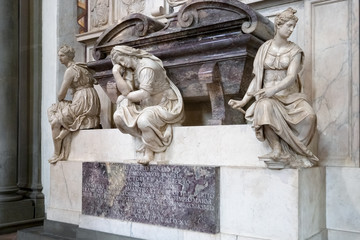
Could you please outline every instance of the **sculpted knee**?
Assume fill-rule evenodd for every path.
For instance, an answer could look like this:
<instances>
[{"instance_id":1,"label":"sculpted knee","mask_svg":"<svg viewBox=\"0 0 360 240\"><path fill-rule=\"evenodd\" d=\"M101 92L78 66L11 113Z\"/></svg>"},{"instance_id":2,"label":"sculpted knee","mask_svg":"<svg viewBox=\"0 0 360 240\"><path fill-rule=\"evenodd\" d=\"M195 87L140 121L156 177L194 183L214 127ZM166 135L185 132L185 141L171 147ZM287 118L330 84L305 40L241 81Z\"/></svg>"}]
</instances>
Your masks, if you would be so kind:
<instances>
[{"instance_id":1,"label":"sculpted knee","mask_svg":"<svg viewBox=\"0 0 360 240\"><path fill-rule=\"evenodd\" d=\"M151 116L149 114L143 113L138 119L137 124L139 129L143 130L142 131L147 128L148 128L150 124L149 119Z\"/></svg>"}]
</instances>

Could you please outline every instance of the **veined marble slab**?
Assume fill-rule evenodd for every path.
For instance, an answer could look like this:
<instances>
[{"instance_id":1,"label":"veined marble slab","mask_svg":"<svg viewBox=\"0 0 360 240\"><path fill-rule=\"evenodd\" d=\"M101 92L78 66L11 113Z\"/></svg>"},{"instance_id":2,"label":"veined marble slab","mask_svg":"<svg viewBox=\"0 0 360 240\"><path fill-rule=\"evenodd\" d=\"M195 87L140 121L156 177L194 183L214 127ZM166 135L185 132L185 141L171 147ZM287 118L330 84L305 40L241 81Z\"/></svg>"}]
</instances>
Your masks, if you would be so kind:
<instances>
[{"instance_id":1,"label":"veined marble slab","mask_svg":"<svg viewBox=\"0 0 360 240\"><path fill-rule=\"evenodd\" d=\"M219 168L211 167L167 165L156 165L144 166L137 164L85 162L83 166L82 207L82 214L122 220L132 222L138 222L203 232L211 233L215 233L219 232L219 218L218 214L219 198Z\"/></svg>"}]
</instances>

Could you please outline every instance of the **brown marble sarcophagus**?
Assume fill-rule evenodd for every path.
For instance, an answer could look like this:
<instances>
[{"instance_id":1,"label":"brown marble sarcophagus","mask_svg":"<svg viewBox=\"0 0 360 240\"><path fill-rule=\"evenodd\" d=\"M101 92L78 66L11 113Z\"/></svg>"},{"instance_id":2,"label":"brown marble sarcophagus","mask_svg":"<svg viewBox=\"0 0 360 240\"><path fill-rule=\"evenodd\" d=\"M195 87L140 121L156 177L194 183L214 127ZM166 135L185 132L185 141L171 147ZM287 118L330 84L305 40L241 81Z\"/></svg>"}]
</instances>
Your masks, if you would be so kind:
<instances>
[{"instance_id":1,"label":"brown marble sarcophagus","mask_svg":"<svg viewBox=\"0 0 360 240\"><path fill-rule=\"evenodd\" d=\"M98 39L93 50L93 55L96 61L88 63L89 67L96 71L95 77L114 104L119 94L112 75L112 64L108 56L112 48L116 45L126 45L145 50L160 58L163 62L169 77L181 91L185 104L186 121L183 125L214 125L239 123L243 121L238 111L234 112L227 104L230 98L240 98L244 95L251 80L253 60L258 49L262 43L273 37L273 24L267 19L246 5L236 0L192 0L183 5L179 11L166 17L167 22L163 23L140 14L134 14L106 30Z\"/></svg>"}]
</instances>

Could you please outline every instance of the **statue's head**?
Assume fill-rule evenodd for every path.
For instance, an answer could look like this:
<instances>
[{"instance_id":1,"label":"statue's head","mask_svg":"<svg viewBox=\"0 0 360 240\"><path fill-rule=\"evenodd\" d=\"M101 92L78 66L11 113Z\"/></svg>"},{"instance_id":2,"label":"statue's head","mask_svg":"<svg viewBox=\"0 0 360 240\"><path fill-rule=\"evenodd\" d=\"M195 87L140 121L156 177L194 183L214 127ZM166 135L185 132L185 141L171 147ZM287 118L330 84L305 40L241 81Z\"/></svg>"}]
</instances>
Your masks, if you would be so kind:
<instances>
[{"instance_id":1,"label":"statue's head","mask_svg":"<svg viewBox=\"0 0 360 240\"><path fill-rule=\"evenodd\" d=\"M287 22L291 20L293 20L296 24L298 20L298 19L295 15L295 14L297 11L290 7L284 11L278 14L277 15L275 18L275 22L274 26L275 30L275 35L277 31L277 27L280 26L284 25Z\"/></svg>"},{"instance_id":2,"label":"statue's head","mask_svg":"<svg viewBox=\"0 0 360 240\"><path fill-rule=\"evenodd\" d=\"M139 57L139 55L141 55L140 51L141 51L140 49L136 49L128 46L123 45L117 46L116 46L111 50L110 55L113 62L118 56L126 57Z\"/></svg>"},{"instance_id":3,"label":"statue's head","mask_svg":"<svg viewBox=\"0 0 360 240\"><path fill-rule=\"evenodd\" d=\"M133 68L134 70L137 60L136 51L138 51L138 50L131 47L125 46L117 46L113 48L110 53L111 60L113 64L119 64L124 67L127 68Z\"/></svg>"},{"instance_id":4,"label":"statue's head","mask_svg":"<svg viewBox=\"0 0 360 240\"><path fill-rule=\"evenodd\" d=\"M132 68L134 68L137 63L140 59L146 58L152 60L158 64L163 68L163 65L160 59L148 52L144 50L131 47L123 45L113 47L110 53L111 60L113 64L118 64L122 65L127 68L127 64L123 64L119 61L123 61L120 59L127 59L124 61L128 61L132 62Z\"/></svg>"},{"instance_id":5,"label":"statue's head","mask_svg":"<svg viewBox=\"0 0 360 240\"><path fill-rule=\"evenodd\" d=\"M75 56L75 52L74 48L71 47L67 45L64 45L57 51L62 53L64 54L71 60L73 60Z\"/></svg>"}]
</instances>

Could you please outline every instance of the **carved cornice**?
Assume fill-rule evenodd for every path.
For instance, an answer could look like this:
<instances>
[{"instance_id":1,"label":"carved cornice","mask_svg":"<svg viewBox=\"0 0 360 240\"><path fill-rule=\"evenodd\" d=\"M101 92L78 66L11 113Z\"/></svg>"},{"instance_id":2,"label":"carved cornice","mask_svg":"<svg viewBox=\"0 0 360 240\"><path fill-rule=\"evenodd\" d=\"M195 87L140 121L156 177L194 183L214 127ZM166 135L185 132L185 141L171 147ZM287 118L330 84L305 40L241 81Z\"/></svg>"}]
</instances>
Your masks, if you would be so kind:
<instances>
[{"instance_id":1,"label":"carved cornice","mask_svg":"<svg viewBox=\"0 0 360 240\"><path fill-rule=\"evenodd\" d=\"M94 46L93 56L97 60L105 58L110 52L112 47L116 45L128 45L133 47L142 48L161 54L161 49L151 49L154 44L172 44L176 41L183 41L190 38L195 38L199 36L213 35L215 31L219 35L229 33L241 35L242 34L249 34L262 41L265 41L272 38L274 32L273 23L246 5L236 0L191 0L181 7L179 12L167 16L168 21L166 25L153 19L140 14L132 14L122 22L110 28L101 35ZM167 46L168 52L172 52Z\"/></svg>"},{"instance_id":2,"label":"carved cornice","mask_svg":"<svg viewBox=\"0 0 360 240\"><path fill-rule=\"evenodd\" d=\"M229 0L225 1L221 0L193 0L188 2L182 6L177 15L177 20L178 24L181 28L198 27L211 24L232 21L239 19L246 18L247 20L242 23L241 30L245 33L250 33L264 40L269 39L273 37L273 26L272 22L252 9L247 5L236 0ZM212 19L210 14L216 10L216 18Z\"/></svg>"}]
</instances>

